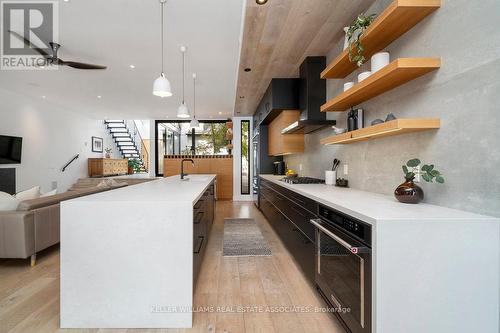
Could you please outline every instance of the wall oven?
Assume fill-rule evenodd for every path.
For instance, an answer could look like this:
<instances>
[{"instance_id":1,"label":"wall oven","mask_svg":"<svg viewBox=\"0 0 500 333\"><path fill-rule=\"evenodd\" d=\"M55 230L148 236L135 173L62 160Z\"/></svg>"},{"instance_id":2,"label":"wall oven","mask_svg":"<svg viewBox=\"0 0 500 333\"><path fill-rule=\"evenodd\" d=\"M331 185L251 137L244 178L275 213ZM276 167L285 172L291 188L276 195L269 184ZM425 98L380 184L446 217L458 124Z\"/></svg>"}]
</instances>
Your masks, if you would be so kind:
<instances>
[{"instance_id":1,"label":"wall oven","mask_svg":"<svg viewBox=\"0 0 500 333\"><path fill-rule=\"evenodd\" d=\"M319 205L319 219L310 220L316 229L316 239L315 280L319 290L329 305L336 309L336 314L351 333L367 333L371 331L371 226L365 223L321 205Z\"/></svg>"}]
</instances>

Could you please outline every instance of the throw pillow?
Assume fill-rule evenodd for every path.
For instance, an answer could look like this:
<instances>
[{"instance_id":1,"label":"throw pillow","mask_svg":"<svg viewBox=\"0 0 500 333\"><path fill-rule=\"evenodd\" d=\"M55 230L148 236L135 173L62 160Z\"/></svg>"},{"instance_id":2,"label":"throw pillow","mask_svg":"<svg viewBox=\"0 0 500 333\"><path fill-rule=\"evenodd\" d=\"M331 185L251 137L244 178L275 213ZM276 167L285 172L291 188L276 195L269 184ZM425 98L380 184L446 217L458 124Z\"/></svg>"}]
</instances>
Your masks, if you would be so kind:
<instances>
[{"instance_id":1,"label":"throw pillow","mask_svg":"<svg viewBox=\"0 0 500 333\"><path fill-rule=\"evenodd\" d=\"M21 201L35 199L40 197L40 186L36 186L34 187L24 191L22 191L16 194L15 198L19 201Z\"/></svg>"},{"instance_id":2,"label":"throw pillow","mask_svg":"<svg viewBox=\"0 0 500 333\"><path fill-rule=\"evenodd\" d=\"M104 180L103 180L97 184L96 187L108 187L107 182Z\"/></svg>"},{"instance_id":3,"label":"throw pillow","mask_svg":"<svg viewBox=\"0 0 500 333\"><path fill-rule=\"evenodd\" d=\"M52 190L48 192L41 194L40 198L41 197L46 197L51 196L57 194L57 189L53 189L55 190Z\"/></svg>"},{"instance_id":4,"label":"throw pillow","mask_svg":"<svg viewBox=\"0 0 500 333\"><path fill-rule=\"evenodd\" d=\"M15 197L5 192L0 192L0 211L13 211L17 209L19 202Z\"/></svg>"}]
</instances>

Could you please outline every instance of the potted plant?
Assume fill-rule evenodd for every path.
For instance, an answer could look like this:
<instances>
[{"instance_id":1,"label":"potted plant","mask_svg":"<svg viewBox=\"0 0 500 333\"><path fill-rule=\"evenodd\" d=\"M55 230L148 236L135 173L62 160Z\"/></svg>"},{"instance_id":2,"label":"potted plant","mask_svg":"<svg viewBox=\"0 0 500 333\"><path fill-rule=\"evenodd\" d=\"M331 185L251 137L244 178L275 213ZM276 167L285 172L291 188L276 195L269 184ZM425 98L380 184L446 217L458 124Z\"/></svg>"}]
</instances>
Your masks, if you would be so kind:
<instances>
[{"instance_id":1,"label":"potted plant","mask_svg":"<svg viewBox=\"0 0 500 333\"><path fill-rule=\"evenodd\" d=\"M371 24L374 20L377 14L372 14L367 16L362 12L356 19L350 27L346 30L346 36L348 41L349 55L349 60L356 63L358 67L361 67L366 60L363 54L364 52L364 48L360 40L363 33Z\"/></svg>"},{"instance_id":2,"label":"potted plant","mask_svg":"<svg viewBox=\"0 0 500 333\"><path fill-rule=\"evenodd\" d=\"M434 169L434 165L424 165L419 169L421 162L419 159L415 158L410 160L404 165L402 167L405 178L406 181L397 187L394 193L397 200L403 203L417 204L424 199L424 193L422 189L414 183L415 176L419 174L424 181L431 183L435 182L442 184L445 182L443 175L438 170Z\"/></svg>"},{"instance_id":3,"label":"potted plant","mask_svg":"<svg viewBox=\"0 0 500 333\"><path fill-rule=\"evenodd\" d=\"M141 166L139 160L135 159L129 159L128 162L128 174L132 174L136 172L140 172Z\"/></svg>"},{"instance_id":4,"label":"potted plant","mask_svg":"<svg viewBox=\"0 0 500 333\"><path fill-rule=\"evenodd\" d=\"M107 158L111 158L112 149L110 148L106 148L105 151L105 157Z\"/></svg>"}]
</instances>

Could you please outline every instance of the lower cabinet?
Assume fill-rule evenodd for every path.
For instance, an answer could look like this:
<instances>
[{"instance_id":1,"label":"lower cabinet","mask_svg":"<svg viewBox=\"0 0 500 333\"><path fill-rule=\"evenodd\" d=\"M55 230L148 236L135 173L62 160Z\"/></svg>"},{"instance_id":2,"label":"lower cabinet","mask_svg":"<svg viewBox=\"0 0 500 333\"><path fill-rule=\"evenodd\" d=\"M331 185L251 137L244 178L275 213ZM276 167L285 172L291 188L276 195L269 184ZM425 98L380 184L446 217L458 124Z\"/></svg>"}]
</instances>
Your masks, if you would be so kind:
<instances>
[{"instance_id":1,"label":"lower cabinet","mask_svg":"<svg viewBox=\"0 0 500 333\"><path fill-rule=\"evenodd\" d=\"M206 248L210 231L212 226L215 214L215 199L214 184L212 183L207 189L199 200L195 204L193 208L193 282L195 287L198 277L202 262Z\"/></svg>"},{"instance_id":2,"label":"lower cabinet","mask_svg":"<svg viewBox=\"0 0 500 333\"><path fill-rule=\"evenodd\" d=\"M124 175L128 173L128 159L88 158L88 173L89 177L100 177L116 175Z\"/></svg>"},{"instance_id":3,"label":"lower cabinet","mask_svg":"<svg viewBox=\"0 0 500 333\"><path fill-rule=\"evenodd\" d=\"M263 181L260 188L260 208L263 213L286 247L290 252L305 274L311 283L314 283L315 275L315 266L314 262L315 258L314 229L308 220L317 217L313 213L291 201L284 196L269 187Z\"/></svg>"}]
</instances>

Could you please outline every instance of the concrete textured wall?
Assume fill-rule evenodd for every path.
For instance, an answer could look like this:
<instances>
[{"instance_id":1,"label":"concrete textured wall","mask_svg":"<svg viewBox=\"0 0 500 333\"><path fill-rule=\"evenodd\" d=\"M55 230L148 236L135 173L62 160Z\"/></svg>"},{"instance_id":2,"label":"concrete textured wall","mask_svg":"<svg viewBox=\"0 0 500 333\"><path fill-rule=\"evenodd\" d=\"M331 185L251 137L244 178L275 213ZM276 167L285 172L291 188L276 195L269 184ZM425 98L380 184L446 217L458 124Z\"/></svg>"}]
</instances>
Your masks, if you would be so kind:
<instances>
[{"instance_id":1,"label":"concrete textured wall","mask_svg":"<svg viewBox=\"0 0 500 333\"><path fill-rule=\"evenodd\" d=\"M378 117L384 119L390 111L400 118L436 117L441 118L441 130L396 136L342 146L321 146L319 139L335 134L330 128L306 136L306 153L286 157L287 166L300 170L299 174L324 178L324 170L331 168L332 160L336 157L349 166L348 179L352 188L393 195L394 188L403 181L401 165L410 158L418 157L425 163L432 163L444 174L446 181L444 185L421 183L425 193L425 202L500 217L500 177L497 169L500 163L500 30L497 24L500 17L500 0L475 1L461 0L443 0L442 7L386 48L391 54L391 60L400 57L442 57L442 66L439 70L377 97L359 106L365 109L365 126ZM343 83L355 78L359 72L370 67L366 65L344 80L329 80L327 84L328 99L341 92ZM380 13L392 0L377 0L366 13ZM337 120L340 127L346 127L347 112L329 113L328 118ZM343 44L343 39L328 55L328 61L338 55Z\"/></svg>"}]
</instances>

